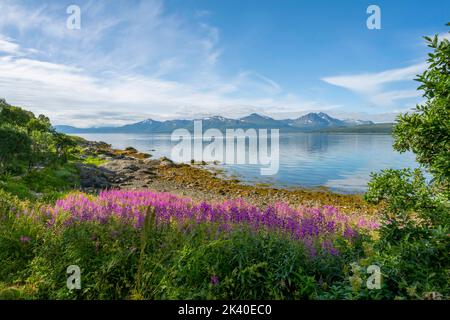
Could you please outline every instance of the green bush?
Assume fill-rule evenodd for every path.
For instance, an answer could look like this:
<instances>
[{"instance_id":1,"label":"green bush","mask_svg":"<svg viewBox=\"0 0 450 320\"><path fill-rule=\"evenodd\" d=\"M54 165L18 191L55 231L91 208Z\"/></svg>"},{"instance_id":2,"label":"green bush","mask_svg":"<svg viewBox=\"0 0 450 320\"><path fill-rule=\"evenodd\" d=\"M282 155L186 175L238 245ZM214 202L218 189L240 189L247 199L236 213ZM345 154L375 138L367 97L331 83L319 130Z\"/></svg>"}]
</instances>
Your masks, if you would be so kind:
<instances>
[{"instance_id":1,"label":"green bush","mask_svg":"<svg viewBox=\"0 0 450 320\"><path fill-rule=\"evenodd\" d=\"M425 37L434 52L429 54L429 68L416 79L422 83L419 89L423 91L427 100L424 105L417 106L414 113L399 116L398 123L394 129L394 148L401 152L409 150L415 153L417 161L432 174L433 179L428 183L420 170L386 170L378 174L373 174L366 197L369 202L383 205L382 224L380 231L380 240L375 243L376 251L370 259L381 267L384 278L384 285L383 296L387 298L402 298L417 299L450 297L450 258L449 254L450 244L450 92L450 42L446 39L439 40L436 35L434 38Z\"/></svg>"},{"instance_id":2,"label":"green bush","mask_svg":"<svg viewBox=\"0 0 450 320\"><path fill-rule=\"evenodd\" d=\"M21 108L8 105L2 101L0 104L0 176L6 172L16 175L22 174L25 171L30 171L36 166L49 166L59 164L64 164L70 157L72 149L77 145L75 140L63 134L57 133L54 131L48 118L42 115L36 116L32 113Z\"/></svg>"},{"instance_id":3,"label":"green bush","mask_svg":"<svg viewBox=\"0 0 450 320\"><path fill-rule=\"evenodd\" d=\"M450 207L448 202L434 195L432 186L427 184L422 174L419 170L412 171L406 170L387 170L379 174L374 174L366 196L367 200L377 203L384 202L385 207L382 218L382 225L380 229L380 239L377 243L377 254L372 258L382 267L386 286L398 296L417 299L425 297L426 293L436 291L445 296L450 296L449 286L450 274L450 259L448 252L450 245Z\"/></svg>"},{"instance_id":4,"label":"green bush","mask_svg":"<svg viewBox=\"0 0 450 320\"><path fill-rule=\"evenodd\" d=\"M19 197L20 199L39 200L45 202L50 202L54 201L66 193L79 186L79 175L75 166L71 163L68 163L60 165L55 165L39 169L36 169L18 176L14 176L10 174L0 176L0 189Z\"/></svg>"},{"instance_id":5,"label":"green bush","mask_svg":"<svg viewBox=\"0 0 450 320\"><path fill-rule=\"evenodd\" d=\"M148 219L143 229L136 229L132 225L117 221L105 224L89 221L68 225L62 216L49 228L45 209L41 212L36 204L30 215L16 216L17 208L24 211L27 207L15 197L7 195L8 199L2 206L2 224L0 228L0 298L51 299L297 299L334 298L327 295L332 287L347 285L348 279L345 269L351 262L363 257L361 242L349 247L345 239L340 247L341 256L332 256L328 253L320 252L313 259L300 242L277 233L264 231L254 232L244 227L227 232L212 228L210 224L168 224L155 226L152 219ZM69 265L77 265L81 267L82 290L70 290L66 287L67 275L66 270Z\"/></svg>"}]
</instances>

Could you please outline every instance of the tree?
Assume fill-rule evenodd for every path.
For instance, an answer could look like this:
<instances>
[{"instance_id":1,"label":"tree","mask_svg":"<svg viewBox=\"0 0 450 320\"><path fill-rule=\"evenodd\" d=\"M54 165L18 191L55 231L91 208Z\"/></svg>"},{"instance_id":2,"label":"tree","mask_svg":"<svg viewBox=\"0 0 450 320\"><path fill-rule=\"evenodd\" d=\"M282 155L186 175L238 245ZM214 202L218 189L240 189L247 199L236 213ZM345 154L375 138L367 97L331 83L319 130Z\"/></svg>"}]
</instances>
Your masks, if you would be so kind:
<instances>
[{"instance_id":1,"label":"tree","mask_svg":"<svg viewBox=\"0 0 450 320\"><path fill-rule=\"evenodd\" d=\"M51 132L32 131L30 135L32 141L31 148L31 157L29 158L28 169L30 172L34 165L38 164L43 166L56 163L57 157L55 151L54 153L55 148L54 143L55 143L53 135Z\"/></svg>"},{"instance_id":2,"label":"tree","mask_svg":"<svg viewBox=\"0 0 450 320\"><path fill-rule=\"evenodd\" d=\"M1 104L2 108L0 110L0 124L5 124L5 123L21 127L26 127L29 122L34 118L33 112L26 111L20 108L12 106L5 104Z\"/></svg>"},{"instance_id":3,"label":"tree","mask_svg":"<svg viewBox=\"0 0 450 320\"><path fill-rule=\"evenodd\" d=\"M29 134L34 131L44 132L48 132L52 131L52 127L49 118L48 118L43 115L39 115L39 117L37 118L33 118L27 123L26 127Z\"/></svg>"},{"instance_id":4,"label":"tree","mask_svg":"<svg viewBox=\"0 0 450 320\"><path fill-rule=\"evenodd\" d=\"M65 162L68 160L68 156L71 150L77 145L76 141L67 135L60 133L55 132L54 135L55 145L57 156L61 161Z\"/></svg>"},{"instance_id":5,"label":"tree","mask_svg":"<svg viewBox=\"0 0 450 320\"><path fill-rule=\"evenodd\" d=\"M429 54L428 69L416 79L421 83L418 89L424 91L425 103L417 106L414 113L400 115L393 132L395 149L400 152L411 151L415 153L417 161L432 174L433 179L429 184L420 170L385 170L378 174L373 174L365 197L369 202L376 203L383 202L382 223L380 230L380 239L377 243L378 253L372 258L374 263L380 265L385 279L385 286L389 288L388 292L396 292L400 295L415 299L424 297L431 292L450 297L449 272L450 259L448 253L450 245L450 76L450 42L445 39L440 40L437 35L433 38L425 37L433 52Z\"/></svg>"},{"instance_id":6,"label":"tree","mask_svg":"<svg viewBox=\"0 0 450 320\"><path fill-rule=\"evenodd\" d=\"M29 159L31 154L31 146L32 142L26 133L22 132L11 127L7 127L3 126L5 127L0 127L0 174L2 174L13 164L17 161Z\"/></svg>"},{"instance_id":7,"label":"tree","mask_svg":"<svg viewBox=\"0 0 450 320\"><path fill-rule=\"evenodd\" d=\"M400 152L411 151L416 154L417 161L428 169L432 174L437 184L441 185L441 188L449 188L450 174L450 42L446 39L439 40L437 34L434 38L424 37L434 52L429 53L429 67L417 80L422 83L418 89L425 91L423 96L427 99L424 104L416 106L414 113L409 113L402 115L397 118L398 123L395 127L393 133L395 139L394 148Z\"/></svg>"}]
</instances>

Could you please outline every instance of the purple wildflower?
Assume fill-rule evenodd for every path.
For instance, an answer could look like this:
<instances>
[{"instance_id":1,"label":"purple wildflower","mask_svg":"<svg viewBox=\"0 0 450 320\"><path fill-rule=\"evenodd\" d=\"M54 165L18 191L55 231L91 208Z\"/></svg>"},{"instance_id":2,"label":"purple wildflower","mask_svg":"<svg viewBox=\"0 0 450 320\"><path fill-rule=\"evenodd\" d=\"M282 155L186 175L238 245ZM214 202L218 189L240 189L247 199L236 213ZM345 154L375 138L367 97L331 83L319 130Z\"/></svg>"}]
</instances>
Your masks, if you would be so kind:
<instances>
[{"instance_id":1,"label":"purple wildflower","mask_svg":"<svg viewBox=\"0 0 450 320\"><path fill-rule=\"evenodd\" d=\"M276 203L263 209L251 205L240 199L227 201L220 203L197 202L189 198L182 198L169 193L161 193L144 190L127 191L123 190L110 190L101 192L98 197L91 197L81 193L73 193L62 199L58 200L54 206L45 207L43 211L51 222L47 227L51 227L55 221L61 221L65 225L69 225L87 221L103 223L113 220L132 225L136 228L142 228L149 207L153 207L155 211L155 221L156 225L169 223L176 226L183 232L190 232L195 224L208 224L218 232L227 233L248 226L250 230L282 232L293 239L303 242L313 257L326 239L332 242L339 237L344 237L351 240L359 234L361 230L371 231L378 228L379 224L375 221L360 219L356 216L341 214L338 209L332 206L326 206L314 208L302 207L294 208L285 203ZM333 254L337 254L337 249L326 243L327 251Z\"/></svg>"},{"instance_id":2,"label":"purple wildflower","mask_svg":"<svg viewBox=\"0 0 450 320\"><path fill-rule=\"evenodd\" d=\"M212 285L217 285L219 284L219 280L218 276L214 275L211 276L211 281L210 281Z\"/></svg>"},{"instance_id":3,"label":"purple wildflower","mask_svg":"<svg viewBox=\"0 0 450 320\"><path fill-rule=\"evenodd\" d=\"M21 236L20 239L21 242L24 243L28 243L30 241L30 237L26 236Z\"/></svg>"}]
</instances>

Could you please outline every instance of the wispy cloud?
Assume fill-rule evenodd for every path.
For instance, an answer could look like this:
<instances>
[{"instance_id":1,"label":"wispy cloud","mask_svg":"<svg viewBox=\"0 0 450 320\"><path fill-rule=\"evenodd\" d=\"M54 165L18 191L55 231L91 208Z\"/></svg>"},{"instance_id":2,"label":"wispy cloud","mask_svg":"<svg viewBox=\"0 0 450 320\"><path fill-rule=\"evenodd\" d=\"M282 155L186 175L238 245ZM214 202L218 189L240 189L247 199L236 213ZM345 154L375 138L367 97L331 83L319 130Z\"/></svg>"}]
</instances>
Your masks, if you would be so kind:
<instances>
[{"instance_id":1,"label":"wispy cloud","mask_svg":"<svg viewBox=\"0 0 450 320\"><path fill-rule=\"evenodd\" d=\"M256 71L248 70L224 77L220 70L220 57L223 50L220 46L220 33L218 29L203 22L191 21L177 15L166 13L162 2L156 0L137 2L130 5L128 1L117 2L114 8L92 1L84 3L82 7L82 29L78 31L65 29L65 7L25 6L23 2L1 2L0 11L8 17L0 22L0 34L7 34L11 29L18 30L18 39L0 37L0 84L0 96L4 96L12 103L25 106L33 111L47 113L54 123L83 126L117 124L153 117L161 119L217 114L227 116L239 116L251 112L260 112L272 115L294 112L298 114L311 108L325 109L331 106L304 99L286 91L274 80Z\"/></svg>"},{"instance_id":2,"label":"wispy cloud","mask_svg":"<svg viewBox=\"0 0 450 320\"><path fill-rule=\"evenodd\" d=\"M270 67L263 71L239 66L232 69L227 66L227 48L220 29L210 23L215 13L200 8L190 16L167 10L162 0L129 1L125 0L106 1L78 0L82 16L82 30L67 30L66 25L66 6L73 3L68 0L42 2L27 0L0 0L0 96L15 104L49 115L54 123L82 126L120 124L149 118L193 118L204 115L219 115L235 117L257 111L278 118L295 117L308 111L326 111L344 107L335 103L326 103L326 98L311 99L286 89L282 80L270 77ZM398 104L421 95L410 86L400 87L396 84L407 84L424 69L425 64L416 64L404 68L392 69L379 72L323 77L324 82L349 90L365 97L371 104L390 108L389 112L400 109ZM303 94L319 96L302 89Z\"/></svg>"},{"instance_id":3,"label":"wispy cloud","mask_svg":"<svg viewBox=\"0 0 450 320\"><path fill-rule=\"evenodd\" d=\"M398 82L408 82L412 83L414 78L426 68L426 63L421 63L406 67L387 70L380 72L349 75L343 75L327 77L322 78L322 80L330 84L344 88L365 96L369 101L376 105L388 107L391 106L395 106L395 103L399 100L410 98L416 98L420 96L420 92L411 89L403 90L394 90L387 88L392 84Z\"/></svg>"},{"instance_id":4,"label":"wispy cloud","mask_svg":"<svg viewBox=\"0 0 450 320\"><path fill-rule=\"evenodd\" d=\"M1 52L9 54L15 54L19 53L19 45L15 44L17 43L12 42L12 40L5 37L2 37L0 34L0 54Z\"/></svg>"},{"instance_id":5,"label":"wispy cloud","mask_svg":"<svg viewBox=\"0 0 450 320\"><path fill-rule=\"evenodd\" d=\"M446 39L450 41L450 32L446 32L448 33L443 33L438 36L440 40L441 39Z\"/></svg>"},{"instance_id":6,"label":"wispy cloud","mask_svg":"<svg viewBox=\"0 0 450 320\"><path fill-rule=\"evenodd\" d=\"M240 74L229 83L221 86L229 89L222 91L215 88L209 90L201 89L191 84L132 74L121 75L110 79L90 75L81 68L67 65L41 61L21 56L20 46L13 51L19 54L0 57L0 92L5 93L11 102L27 106L36 111L50 114L55 122L75 124L83 126L92 125L119 124L151 117L163 118L186 117L192 118L201 115L221 114L228 116L235 116L257 111L272 114L278 111L294 110L298 112L313 105L320 108L320 105L309 103L291 95L271 96L270 93L277 93L281 88L273 81L256 73ZM250 86L259 87L261 96L246 98L241 95L234 97L230 94L246 89ZM105 116L106 109L115 116ZM281 110L277 105L284 105Z\"/></svg>"},{"instance_id":7,"label":"wispy cloud","mask_svg":"<svg viewBox=\"0 0 450 320\"><path fill-rule=\"evenodd\" d=\"M327 77L323 78L322 80L328 83L346 88L358 92L374 92L380 90L384 84L399 81L412 80L419 73L425 69L426 64L417 64L408 67L388 70L376 73L368 73L352 75L347 75Z\"/></svg>"}]
</instances>

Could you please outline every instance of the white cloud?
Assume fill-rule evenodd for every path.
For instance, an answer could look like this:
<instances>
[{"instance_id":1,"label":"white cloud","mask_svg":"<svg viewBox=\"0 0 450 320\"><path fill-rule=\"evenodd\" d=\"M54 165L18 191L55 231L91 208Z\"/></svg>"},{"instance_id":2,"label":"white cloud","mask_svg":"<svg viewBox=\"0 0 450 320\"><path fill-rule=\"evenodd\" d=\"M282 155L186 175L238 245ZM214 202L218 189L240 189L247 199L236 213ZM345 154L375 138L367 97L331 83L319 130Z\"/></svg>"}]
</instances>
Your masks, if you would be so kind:
<instances>
[{"instance_id":1,"label":"white cloud","mask_svg":"<svg viewBox=\"0 0 450 320\"><path fill-rule=\"evenodd\" d=\"M6 96L11 103L25 106L33 111L49 114L55 123L64 123L84 126L127 123L131 120L140 120L150 116L160 118L194 117L201 115L221 114L227 116L239 116L256 111L271 114L276 114L280 111L293 110L300 112L314 106L320 108L320 105L303 101L294 95L276 96L263 96L251 98L233 97L215 90L209 90L199 89L189 84L136 75L126 75L108 80L98 78L88 75L80 68L29 59L9 56L0 58L0 94ZM121 116L98 119L98 115L104 115L105 110ZM263 85L277 88L276 84L266 79ZM236 86L233 90L243 90ZM277 105L284 105L278 109Z\"/></svg>"},{"instance_id":2,"label":"white cloud","mask_svg":"<svg viewBox=\"0 0 450 320\"><path fill-rule=\"evenodd\" d=\"M391 90L385 88L395 82L412 82L413 79L426 68L427 64L425 63L421 63L406 67L387 70L381 72L350 75L346 75L334 76L322 78L322 80L330 84L348 89L364 96L372 103L378 106L383 106L387 107L396 105L397 101L410 98L415 98L420 96L420 92L413 90Z\"/></svg>"},{"instance_id":3,"label":"white cloud","mask_svg":"<svg viewBox=\"0 0 450 320\"><path fill-rule=\"evenodd\" d=\"M375 104L381 106L391 106L395 104L393 103L398 103L399 100L410 99L418 99L421 95L420 91L414 90L395 90L391 91L381 92L376 94L371 97L371 101Z\"/></svg>"},{"instance_id":4,"label":"white cloud","mask_svg":"<svg viewBox=\"0 0 450 320\"><path fill-rule=\"evenodd\" d=\"M0 52L6 53L9 54L15 54L19 53L19 46L10 39L5 37L2 37L0 34Z\"/></svg>"},{"instance_id":5,"label":"white cloud","mask_svg":"<svg viewBox=\"0 0 450 320\"><path fill-rule=\"evenodd\" d=\"M439 35L439 39L446 39L450 41L450 32L446 32L448 33L444 33Z\"/></svg>"},{"instance_id":6,"label":"white cloud","mask_svg":"<svg viewBox=\"0 0 450 320\"><path fill-rule=\"evenodd\" d=\"M400 81L411 80L426 68L426 64L422 63L420 64L416 64L408 67L388 70L376 73L369 73L353 75L348 75L328 77L322 78L323 81L334 85L343 87L356 92L374 92L380 90L384 84Z\"/></svg>"},{"instance_id":7,"label":"white cloud","mask_svg":"<svg viewBox=\"0 0 450 320\"><path fill-rule=\"evenodd\" d=\"M46 12L49 8L47 4L42 4L30 10L29 8L22 5L20 1L2 0L0 4L1 19L0 20L0 29L8 26L12 26L19 31L19 33L23 34L28 31L38 28L43 32L49 35L63 37L66 29L57 27L55 19L49 16Z\"/></svg>"},{"instance_id":8,"label":"white cloud","mask_svg":"<svg viewBox=\"0 0 450 320\"><path fill-rule=\"evenodd\" d=\"M90 2L82 8L83 21L80 33L73 33L65 28L65 11L53 8L39 7L31 9L9 1L0 3L0 10L8 17L0 22L0 34L13 27L19 30L19 40L4 40L0 46L7 55L0 56L0 97L5 97L9 102L49 116L55 124L69 124L81 126L121 124L150 117L161 119L170 118L196 117L200 115L220 115L234 117L246 115L250 112L259 112L277 116L288 113L299 113L312 108L325 110L331 106L305 100L284 90L277 82L255 71L243 71L235 75L222 76L219 67L222 50L219 46L220 30L204 23L190 22L178 16L166 14L161 1L145 1L134 7L125 2L116 9L120 14L110 14L109 7L97 2ZM50 15L55 11L64 13L62 17ZM100 18L90 20L94 16Z\"/></svg>"}]
</instances>

